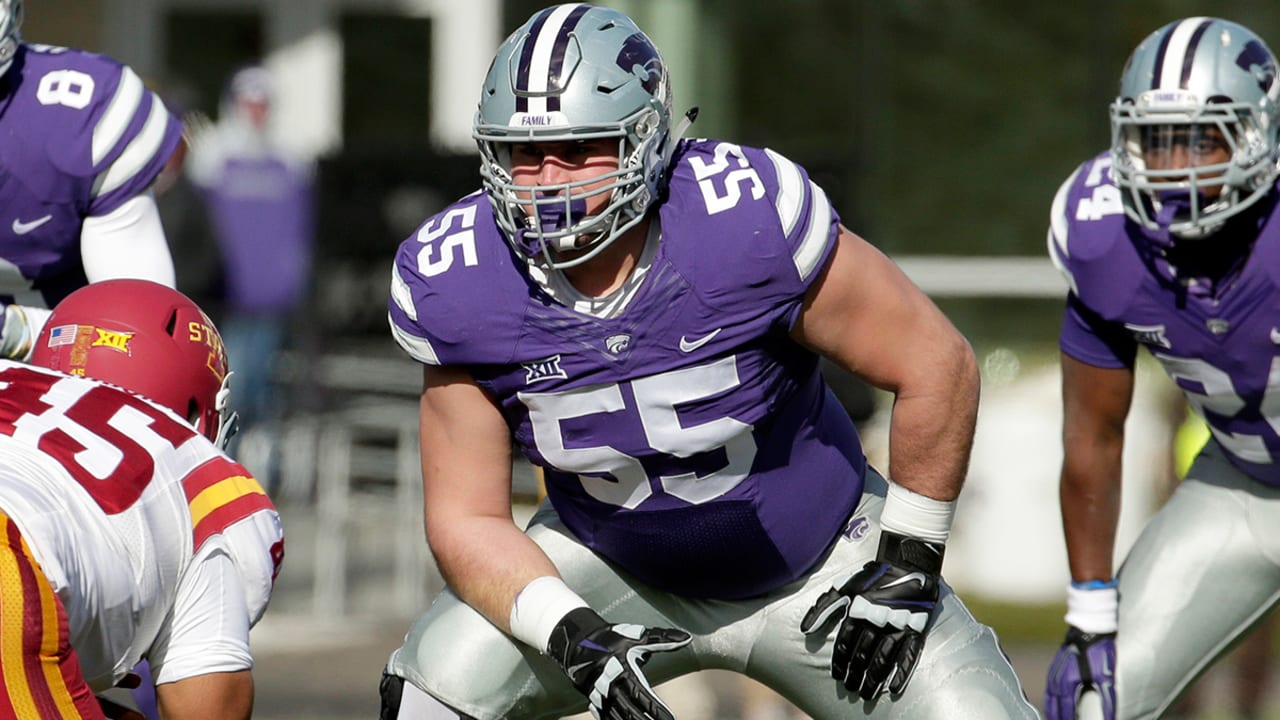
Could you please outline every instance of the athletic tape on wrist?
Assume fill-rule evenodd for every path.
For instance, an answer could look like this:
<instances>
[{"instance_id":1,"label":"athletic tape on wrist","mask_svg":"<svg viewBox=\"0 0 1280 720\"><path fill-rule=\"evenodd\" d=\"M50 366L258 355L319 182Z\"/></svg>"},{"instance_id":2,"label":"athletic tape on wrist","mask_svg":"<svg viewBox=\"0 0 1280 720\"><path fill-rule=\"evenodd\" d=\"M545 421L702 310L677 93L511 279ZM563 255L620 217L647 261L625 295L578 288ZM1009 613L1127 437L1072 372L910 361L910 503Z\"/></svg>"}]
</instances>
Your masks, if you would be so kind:
<instances>
[{"instance_id":1,"label":"athletic tape on wrist","mask_svg":"<svg viewBox=\"0 0 1280 720\"><path fill-rule=\"evenodd\" d=\"M509 621L512 636L545 653L552 632L561 619L572 610L589 605L560 579L552 576L544 576L535 579L529 583L518 593L512 606Z\"/></svg>"},{"instance_id":2,"label":"athletic tape on wrist","mask_svg":"<svg viewBox=\"0 0 1280 720\"><path fill-rule=\"evenodd\" d=\"M900 485L890 482L880 521L883 530L936 543L946 543L955 510L956 501L940 501L914 492Z\"/></svg>"},{"instance_id":3,"label":"athletic tape on wrist","mask_svg":"<svg viewBox=\"0 0 1280 720\"><path fill-rule=\"evenodd\" d=\"M1078 587L1074 584L1069 584L1067 590L1067 611L1065 619L1069 625L1087 633L1096 634L1114 633L1117 629L1118 601L1118 590L1114 585L1091 588Z\"/></svg>"}]
</instances>

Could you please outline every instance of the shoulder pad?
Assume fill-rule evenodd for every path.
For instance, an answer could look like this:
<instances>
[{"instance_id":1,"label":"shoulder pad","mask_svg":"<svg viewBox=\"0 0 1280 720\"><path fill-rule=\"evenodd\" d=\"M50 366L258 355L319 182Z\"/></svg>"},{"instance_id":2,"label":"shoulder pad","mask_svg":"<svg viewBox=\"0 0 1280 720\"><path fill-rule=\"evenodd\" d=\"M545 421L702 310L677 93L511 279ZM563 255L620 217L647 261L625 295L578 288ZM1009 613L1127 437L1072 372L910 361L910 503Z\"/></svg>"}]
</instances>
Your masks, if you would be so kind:
<instances>
[{"instance_id":1,"label":"shoulder pad","mask_svg":"<svg viewBox=\"0 0 1280 720\"><path fill-rule=\"evenodd\" d=\"M1109 153L1103 153L1079 166L1060 187L1053 200L1047 242L1050 258L1066 279L1071 290L1089 306L1106 315L1106 309L1117 306L1131 296L1137 286L1137 282L1117 282L1112 279L1125 273L1147 272L1128 235L1126 218L1119 190L1111 180Z\"/></svg>"},{"instance_id":2,"label":"shoulder pad","mask_svg":"<svg viewBox=\"0 0 1280 720\"><path fill-rule=\"evenodd\" d=\"M825 192L810 180L804 169L775 151L701 139L684 144L674 166L667 200L661 208L664 251L703 296L736 297L746 291L757 301L772 296L777 299L801 296L818 274L834 246L839 220ZM734 263L723 263L725 257L734 257Z\"/></svg>"},{"instance_id":3,"label":"shoulder pad","mask_svg":"<svg viewBox=\"0 0 1280 720\"><path fill-rule=\"evenodd\" d=\"M111 198L105 202L95 201L94 214L101 214L150 186L181 138L181 123L132 69L104 55L72 49L29 45L20 69L21 78L11 110L31 134L30 153L38 153L40 164L51 164L65 175L93 180L93 198Z\"/></svg>"},{"instance_id":4,"label":"shoulder pad","mask_svg":"<svg viewBox=\"0 0 1280 720\"><path fill-rule=\"evenodd\" d=\"M481 361L494 362L509 357L518 338L532 289L525 275L516 267L516 258L496 224L491 207L483 193L469 195L426 221L415 233L400 244L393 266L389 307L389 320L394 338L417 361L434 365L463 365Z\"/></svg>"}]
</instances>

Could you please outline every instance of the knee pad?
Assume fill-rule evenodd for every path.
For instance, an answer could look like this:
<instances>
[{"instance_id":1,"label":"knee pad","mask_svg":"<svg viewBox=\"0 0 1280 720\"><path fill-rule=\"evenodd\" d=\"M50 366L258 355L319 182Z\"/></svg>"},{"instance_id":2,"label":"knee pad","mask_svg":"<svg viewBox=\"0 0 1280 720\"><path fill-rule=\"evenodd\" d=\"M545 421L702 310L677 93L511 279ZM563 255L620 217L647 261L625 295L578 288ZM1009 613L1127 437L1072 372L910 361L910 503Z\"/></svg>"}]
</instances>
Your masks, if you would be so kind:
<instances>
[{"instance_id":1,"label":"knee pad","mask_svg":"<svg viewBox=\"0 0 1280 720\"><path fill-rule=\"evenodd\" d=\"M411 685L407 685L403 678L391 674L384 668L379 687L381 706L379 720L476 720L470 716L461 713L445 705L425 692ZM402 708L408 713L402 719L400 714ZM406 686L408 696L406 700Z\"/></svg>"}]
</instances>

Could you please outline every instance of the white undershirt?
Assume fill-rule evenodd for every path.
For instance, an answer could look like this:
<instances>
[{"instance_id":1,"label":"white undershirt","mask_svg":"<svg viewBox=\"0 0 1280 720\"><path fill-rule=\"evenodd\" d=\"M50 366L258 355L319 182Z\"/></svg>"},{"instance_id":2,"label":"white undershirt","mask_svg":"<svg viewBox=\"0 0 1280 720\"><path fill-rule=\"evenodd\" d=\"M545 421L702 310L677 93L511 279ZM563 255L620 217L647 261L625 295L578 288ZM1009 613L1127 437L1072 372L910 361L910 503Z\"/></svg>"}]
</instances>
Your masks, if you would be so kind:
<instances>
[{"instance_id":1,"label":"white undershirt","mask_svg":"<svg viewBox=\"0 0 1280 720\"><path fill-rule=\"evenodd\" d=\"M562 272L550 271L530 260L528 267L531 277L555 300L577 312L603 319L613 318L621 314L638 291L655 257L661 234L660 223L655 215L649 227L644 246L636 266L620 287L602 296L595 297L584 294L572 285Z\"/></svg>"}]
</instances>

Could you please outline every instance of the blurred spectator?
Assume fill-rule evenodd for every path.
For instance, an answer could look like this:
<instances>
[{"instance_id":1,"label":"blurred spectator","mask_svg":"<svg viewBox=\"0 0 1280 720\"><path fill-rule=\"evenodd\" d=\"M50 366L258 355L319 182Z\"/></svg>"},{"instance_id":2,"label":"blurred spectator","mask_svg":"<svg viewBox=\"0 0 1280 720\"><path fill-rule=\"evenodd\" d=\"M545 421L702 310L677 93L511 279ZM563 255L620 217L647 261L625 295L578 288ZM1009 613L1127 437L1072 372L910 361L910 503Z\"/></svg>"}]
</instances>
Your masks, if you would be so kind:
<instances>
[{"instance_id":1,"label":"blurred spectator","mask_svg":"<svg viewBox=\"0 0 1280 720\"><path fill-rule=\"evenodd\" d=\"M269 131L273 90L268 71L257 65L238 70L229 81L216 125L192 138L187 167L191 179L203 193L222 259L225 289L221 327L235 375L231 383L231 403L241 414L242 445L250 445L249 436L255 437L256 458L239 457L247 465L257 460L264 465L253 469L272 489L277 478L269 458L275 445L272 423L281 417L284 398L272 368L288 339L289 318L307 295L312 263L314 222L312 169L274 142ZM262 456L260 442L265 441L267 459Z\"/></svg>"}]
</instances>

